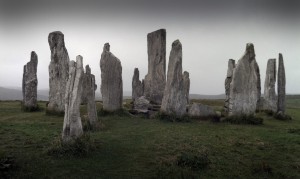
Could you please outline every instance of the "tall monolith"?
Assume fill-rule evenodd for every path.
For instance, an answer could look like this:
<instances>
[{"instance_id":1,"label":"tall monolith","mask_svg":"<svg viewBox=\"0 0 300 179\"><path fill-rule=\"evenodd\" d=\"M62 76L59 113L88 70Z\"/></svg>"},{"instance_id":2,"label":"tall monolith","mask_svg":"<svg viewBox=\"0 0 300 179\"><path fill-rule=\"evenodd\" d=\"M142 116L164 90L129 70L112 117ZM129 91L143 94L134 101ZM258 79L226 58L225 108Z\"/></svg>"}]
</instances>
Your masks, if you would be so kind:
<instances>
[{"instance_id":1,"label":"tall monolith","mask_svg":"<svg viewBox=\"0 0 300 179\"><path fill-rule=\"evenodd\" d=\"M116 57L110 52L110 46L107 42L104 46L103 51L101 55L100 65L101 71L101 91L103 103L103 109L109 111L115 111L122 108L123 91L122 74L122 68L120 60Z\"/></svg>"},{"instance_id":2,"label":"tall monolith","mask_svg":"<svg viewBox=\"0 0 300 179\"><path fill-rule=\"evenodd\" d=\"M147 99L152 103L161 104L166 83L166 31L165 29L161 29L156 31L152 32L147 35L148 57L148 72L144 80L144 94Z\"/></svg>"},{"instance_id":3,"label":"tall monolith","mask_svg":"<svg viewBox=\"0 0 300 179\"><path fill-rule=\"evenodd\" d=\"M143 96L144 89L143 84L140 80L139 77L139 72L138 68L135 68L134 70L134 74L132 80L132 99L133 101L138 98L142 96Z\"/></svg>"},{"instance_id":4,"label":"tall monolith","mask_svg":"<svg viewBox=\"0 0 300 179\"><path fill-rule=\"evenodd\" d=\"M95 77L92 73L91 75L91 69L88 64L87 66L86 64L86 70L85 75L86 85L84 89L86 90L87 109L88 117L89 122L91 126L94 126L98 120L96 107L95 96L95 90L97 89L97 85L95 83ZM84 94L83 92L82 94Z\"/></svg>"},{"instance_id":5,"label":"tall monolith","mask_svg":"<svg viewBox=\"0 0 300 179\"><path fill-rule=\"evenodd\" d=\"M23 95L23 102L22 106L25 110L32 111L37 110L38 107L37 102L37 87L38 83L37 74L37 70L38 58L37 54L33 51L31 53L31 58L29 62L25 65L24 64L23 77L22 89Z\"/></svg>"},{"instance_id":6,"label":"tall monolith","mask_svg":"<svg viewBox=\"0 0 300 179\"><path fill-rule=\"evenodd\" d=\"M228 113L229 109L229 105L230 93L230 84L232 80L233 72L233 71L235 67L235 60L231 59L229 59L228 63L227 76L226 74L225 85L225 93L226 97L225 100L224 109L225 113Z\"/></svg>"},{"instance_id":7,"label":"tall monolith","mask_svg":"<svg viewBox=\"0 0 300 179\"><path fill-rule=\"evenodd\" d=\"M64 34L58 31L49 34L48 39L49 44L51 52L51 61L49 67L49 103L47 109L49 111L59 112L63 112L64 110L66 86L69 75L68 73L69 71L69 58L67 50L65 46L64 38Z\"/></svg>"},{"instance_id":8,"label":"tall monolith","mask_svg":"<svg viewBox=\"0 0 300 179\"><path fill-rule=\"evenodd\" d=\"M165 88L161 106L161 112L170 115L175 115L179 117L181 117L186 114L186 107L187 103L186 94L187 93L184 85L184 81L182 71L182 46L179 40L177 40L172 43L172 47L169 58L167 81Z\"/></svg>"},{"instance_id":9,"label":"tall monolith","mask_svg":"<svg viewBox=\"0 0 300 179\"><path fill-rule=\"evenodd\" d=\"M279 112L283 114L285 114L285 97L286 93L285 89L286 84L285 69L284 64L283 57L281 53L279 53L279 57L278 74L278 80L277 89L278 95L277 108L277 112Z\"/></svg>"},{"instance_id":10,"label":"tall monolith","mask_svg":"<svg viewBox=\"0 0 300 179\"><path fill-rule=\"evenodd\" d=\"M63 127L62 138L64 142L67 142L73 139L80 137L83 133L82 125L81 121L80 112L80 107L82 90L82 86L83 68L82 58L79 54L76 58L76 62L72 61L69 62L69 76L68 80L66 84L65 101L65 111Z\"/></svg>"},{"instance_id":11,"label":"tall monolith","mask_svg":"<svg viewBox=\"0 0 300 179\"><path fill-rule=\"evenodd\" d=\"M264 95L263 106L263 110L271 111L273 112L277 112L277 99L275 90L276 76L276 59L269 59L267 65L265 80L264 87Z\"/></svg>"},{"instance_id":12,"label":"tall monolith","mask_svg":"<svg viewBox=\"0 0 300 179\"><path fill-rule=\"evenodd\" d=\"M229 115L251 115L255 114L256 109L260 96L260 81L259 68L255 58L254 44L248 43L246 46L246 50L244 54L241 58L237 63L235 69L234 67L233 73L232 80L230 84L229 105Z\"/></svg>"}]
</instances>

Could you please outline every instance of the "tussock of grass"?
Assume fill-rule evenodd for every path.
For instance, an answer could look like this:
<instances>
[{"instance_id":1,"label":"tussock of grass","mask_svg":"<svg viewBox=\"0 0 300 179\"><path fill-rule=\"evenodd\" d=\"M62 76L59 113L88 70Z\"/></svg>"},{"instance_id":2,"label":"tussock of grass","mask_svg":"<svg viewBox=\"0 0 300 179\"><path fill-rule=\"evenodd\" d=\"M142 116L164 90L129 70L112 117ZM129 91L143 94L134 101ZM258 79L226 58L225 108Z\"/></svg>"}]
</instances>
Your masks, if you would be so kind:
<instances>
[{"instance_id":1,"label":"tussock of grass","mask_svg":"<svg viewBox=\"0 0 300 179\"><path fill-rule=\"evenodd\" d=\"M273 116L275 119L286 121L288 120L292 120L292 118L288 115L281 113L283 112L277 112L279 113L274 113Z\"/></svg>"},{"instance_id":2,"label":"tussock of grass","mask_svg":"<svg viewBox=\"0 0 300 179\"><path fill-rule=\"evenodd\" d=\"M263 118L257 117L253 115L242 115L240 116L229 116L224 119L224 122L226 122L234 124L246 124L255 125L259 125L263 124Z\"/></svg>"},{"instance_id":3,"label":"tussock of grass","mask_svg":"<svg viewBox=\"0 0 300 179\"><path fill-rule=\"evenodd\" d=\"M85 134L80 137L71 141L67 142L63 142L61 138L62 137L58 137L52 144L47 151L47 154L52 156L59 157L69 156L79 157L83 157L87 155L90 152L94 150L94 145L90 138L90 136L89 134Z\"/></svg>"},{"instance_id":4,"label":"tussock of grass","mask_svg":"<svg viewBox=\"0 0 300 179\"><path fill-rule=\"evenodd\" d=\"M51 116L57 116L61 117L64 116L64 111L58 111L47 109L46 108L45 113L46 115Z\"/></svg>"},{"instance_id":5,"label":"tussock of grass","mask_svg":"<svg viewBox=\"0 0 300 179\"><path fill-rule=\"evenodd\" d=\"M37 104L37 106L35 107L30 107L24 106L23 102L21 100L21 110L25 112L37 112L45 110L42 108Z\"/></svg>"},{"instance_id":6,"label":"tussock of grass","mask_svg":"<svg viewBox=\"0 0 300 179\"><path fill-rule=\"evenodd\" d=\"M289 130L288 128L288 133L297 134L299 134L300 136L300 128L290 128Z\"/></svg>"},{"instance_id":7,"label":"tussock of grass","mask_svg":"<svg viewBox=\"0 0 300 179\"><path fill-rule=\"evenodd\" d=\"M193 170L198 170L203 169L209 166L210 162L210 159L208 157L208 153L205 152L205 153L196 154L196 155L192 153L183 152L179 157L178 155L177 161L177 165L181 167L185 167L189 168Z\"/></svg>"}]
</instances>

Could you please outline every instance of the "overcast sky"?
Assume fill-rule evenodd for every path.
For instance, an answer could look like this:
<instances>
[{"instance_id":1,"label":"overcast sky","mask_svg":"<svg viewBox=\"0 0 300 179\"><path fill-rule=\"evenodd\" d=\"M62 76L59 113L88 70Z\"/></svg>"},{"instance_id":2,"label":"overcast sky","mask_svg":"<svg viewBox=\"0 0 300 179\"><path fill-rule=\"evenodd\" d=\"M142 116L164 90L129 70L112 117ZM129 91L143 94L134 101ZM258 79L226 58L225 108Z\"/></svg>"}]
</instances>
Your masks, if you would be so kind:
<instances>
[{"instance_id":1,"label":"overcast sky","mask_svg":"<svg viewBox=\"0 0 300 179\"><path fill-rule=\"evenodd\" d=\"M48 66L50 62L50 51L48 41L48 34L53 31L61 31L65 36L65 43L71 60L75 60L77 55L83 55L84 66L88 63L96 77L97 86L100 86L100 57L104 43L109 42L111 46L111 52L121 60L123 71L123 85L125 91L130 91L134 68L138 67L140 71L140 78L144 78L147 72L147 33L163 28L167 30L167 63L169 58L170 48L173 41L179 39L183 46L183 70L190 72L191 87L190 93L207 94L219 94L224 93L224 84L227 68L228 59L232 58L238 60L245 51L246 43L250 42L254 43L256 57L261 73L262 86L264 85L266 66L268 58L278 58L278 53L282 53L284 58L287 82L287 93L300 93L300 1L296 0L193 0L147 0L101 0L69 0L65 1L59 0L0 0L0 86L17 86L21 87L23 67L30 59L31 50L38 54L38 89L48 88Z\"/></svg>"}]
</instances>

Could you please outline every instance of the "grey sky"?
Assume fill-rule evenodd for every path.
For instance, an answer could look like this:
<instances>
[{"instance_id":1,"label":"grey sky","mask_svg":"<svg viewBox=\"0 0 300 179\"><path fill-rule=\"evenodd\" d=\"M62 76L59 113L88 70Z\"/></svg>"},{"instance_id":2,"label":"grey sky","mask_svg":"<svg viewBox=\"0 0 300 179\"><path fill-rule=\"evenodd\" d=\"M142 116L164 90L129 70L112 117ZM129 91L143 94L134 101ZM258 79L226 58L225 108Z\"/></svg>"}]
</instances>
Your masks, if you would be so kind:
<instances>
[{"instance_id":1,"label":"grey sky","mask_svg":"<svg viewBox=\"0 0 300 179\"><path fill-rule=\"evenodd\" d=\"M288 93L300 93L300 1L294 0L203 0L187 1L165 0L153 0L149 1L141 0L109 0L105 1L79 0L60 1L26 0L0 0L0 86L21 86L23 65L29 61L31 51L36 51L39 60L38 69L38 75L39 89L48 88L48 67L50 60L50 51L47 39L50 32L58 30L65 34L65 42L71 61L79 54L83 56L84 65L89 64L96 77L97 86L100 86L100 69L99 65L100 57L104 43L109 42L111 46L111 52L120 59L123 67L123 78L124 90L131 90L131 81L134 68L139 67L142 79L147 72L147 33L162 28L167 29L167 62L173 40L179 39L183 46L183 70L190 72L191 86L191 93L208 94L219 94L224 93L224 82L227 69L227 62L229 58L238 60L244 52L246 43L250 42L254 43L256 54L256 59L260 67L262 84L264 84L266 66L268 58L278 58L278 53L282 53L285 61Z\"/></svg>"}]
</instances>

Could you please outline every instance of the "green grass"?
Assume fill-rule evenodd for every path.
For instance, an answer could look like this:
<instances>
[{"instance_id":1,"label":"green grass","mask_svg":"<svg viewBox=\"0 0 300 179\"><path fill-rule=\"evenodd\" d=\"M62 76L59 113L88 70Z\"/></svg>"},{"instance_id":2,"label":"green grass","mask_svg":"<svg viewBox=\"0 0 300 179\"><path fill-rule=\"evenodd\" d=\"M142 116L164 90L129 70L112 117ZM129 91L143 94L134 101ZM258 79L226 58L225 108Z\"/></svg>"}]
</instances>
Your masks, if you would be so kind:
<instances>
[{"instance_id":1,"label":"green grass","mask_svg":"<svg viewBox=\"0 0 300 179\"><path fill-rule=\"evenodd\" d=\"M156 119L146 119L135 117L112 115L103 116L99 117L105 126L101 130L89 132L89 139L93 146L93 150L88 151L85 155L49 155L49 149L55 145L61 134L63 121L63 117L45 115L45 111L29 113L21 111L20 102L0 101L0 178L8 177L13 178L300 178L300 98L287 99L287 114L292 116L293 120L285 121L277 120L262 113L257 114L264 119L264 125L237 125L226 123L214 123L207 121L192 120L188 123L168 122ZM7 161L6 158L12 158L13 165L7 169L1 169L1 161ZM204 104L212 104L217 108L222 108L223 102L212 100L206 100ZM83 118L86 114L86 107L81 105L81 111ZM39 102L39 106L45 106L45 102ZM97 103L98 110L102 104Z\"/></svg>"}]
</instances>

